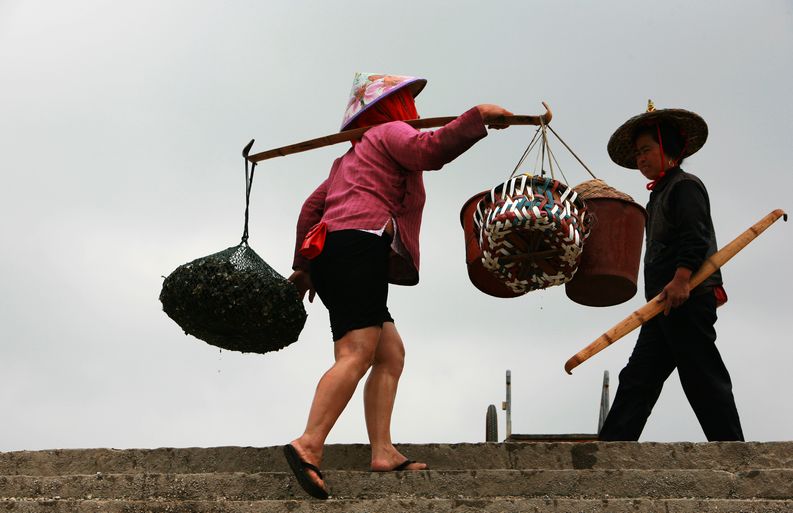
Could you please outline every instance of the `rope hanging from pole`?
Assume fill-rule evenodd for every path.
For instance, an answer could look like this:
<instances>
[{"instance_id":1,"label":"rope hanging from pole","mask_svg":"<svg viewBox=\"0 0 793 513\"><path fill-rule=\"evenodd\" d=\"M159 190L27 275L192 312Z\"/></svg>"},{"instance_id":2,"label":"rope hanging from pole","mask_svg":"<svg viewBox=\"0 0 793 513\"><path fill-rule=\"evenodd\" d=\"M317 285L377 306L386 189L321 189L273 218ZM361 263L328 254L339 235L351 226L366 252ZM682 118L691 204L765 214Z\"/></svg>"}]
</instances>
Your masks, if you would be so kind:
<instances>
[{"instance_id":1,"label":"rope hanging from pole","mask_svg":"<svg viewBox=\"0 0 793 513\"><path fill-rule=\"evenodd\" d=\"M555 136L586 170L594 179L598 179L594 174L586 165L577 155L566 143L553 129L549 124L548 127Z\"/></svg>"},{"instance_id":2,"label":"rope hanging from pole","mask_svg":"<svg viewBox=\"0 0 793 513\"><path fill-rule=\"evenodd\" d=\"M247 244L249 236L249 213L250 197L254 173L257 163L255 162L251 163L250 172L249 171L249 162L248 155L255 141L253 138L243 149L242 154L245 166L245 203L244 226L243 234L241 240L241 244Z\"/></svg>"}]
</instances>

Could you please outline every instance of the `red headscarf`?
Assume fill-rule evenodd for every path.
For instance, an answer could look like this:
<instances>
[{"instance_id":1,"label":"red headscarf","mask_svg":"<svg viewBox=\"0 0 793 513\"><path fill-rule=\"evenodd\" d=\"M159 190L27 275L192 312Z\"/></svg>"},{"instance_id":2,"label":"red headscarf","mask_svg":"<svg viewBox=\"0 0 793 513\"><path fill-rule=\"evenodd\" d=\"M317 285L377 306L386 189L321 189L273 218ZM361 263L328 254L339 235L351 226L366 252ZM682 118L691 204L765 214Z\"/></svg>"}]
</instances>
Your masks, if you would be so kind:
<instances>
[{"instance_id":1,"label":"red headscarf","mask_svg":"<svg viewBox=\"0 0 793 513\"><path fill-rule=\"evenodd\" d=\"M352 129L383 124L391 121L417 119L418 115L413 96L408 87L404 87L374 103L354 120L350 125L348 129ZM353 146L360 141L352 141Z\"/></svg>"}]
</instances>

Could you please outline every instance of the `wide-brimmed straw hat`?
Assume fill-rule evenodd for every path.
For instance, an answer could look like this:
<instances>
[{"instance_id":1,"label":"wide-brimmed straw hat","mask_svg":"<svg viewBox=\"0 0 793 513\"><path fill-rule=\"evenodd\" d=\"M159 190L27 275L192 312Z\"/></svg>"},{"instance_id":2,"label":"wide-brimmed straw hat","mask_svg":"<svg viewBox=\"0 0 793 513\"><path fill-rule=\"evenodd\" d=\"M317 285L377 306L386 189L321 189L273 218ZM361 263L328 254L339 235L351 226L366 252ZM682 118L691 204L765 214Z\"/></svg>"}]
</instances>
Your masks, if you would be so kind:
<instances>
[{"instance_id":1,"label":"wide-brimmed straw hat","mask_svg":"<svg viewBox=\"0 0 793 513\"><path fill-rule=\"evenodd\" d=\"M426 79L416 77L395 75L356 72L351 91L341 126L341 131L346 130L355 119L375 103L401 89L408 86L414 98L420 93L427 83Z\"/></svg>"},{"instance_id":2,"label":"wide-brimmed straw hat","mask_svg":"<svg viewBox=\"0 0 793 513\"><path fill-rule=\"evenodd\" d=\"M708 134L708 128L704 119L694 112L682 109L655 109L652 101L648 101L648 107L647 112L633 117L626 121L612 134L607 146L608 152L612 160L620 166L631 169L637 169L636 160L636 150L634 144L634 138L637 130L646 126L656 126L659 122L671 124L678 130L684 142L683 149L680 159L685 158L695 153L705 144Z\"/></svg>"}]
</instances>

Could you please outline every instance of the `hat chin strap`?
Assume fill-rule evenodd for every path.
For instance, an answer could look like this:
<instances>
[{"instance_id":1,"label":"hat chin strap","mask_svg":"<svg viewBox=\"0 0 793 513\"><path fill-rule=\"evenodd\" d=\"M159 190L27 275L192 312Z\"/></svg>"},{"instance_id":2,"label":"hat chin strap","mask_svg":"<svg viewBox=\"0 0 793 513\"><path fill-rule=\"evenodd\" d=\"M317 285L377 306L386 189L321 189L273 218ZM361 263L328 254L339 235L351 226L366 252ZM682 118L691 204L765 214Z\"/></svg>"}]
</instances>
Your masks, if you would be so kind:
<instances>
[{"instance_id":1,"label":"hat chin strap","mask_svg":"<svg viewBox=\"0 0 793 513\"><path fill-rule=\"evenodd\" d=\"M659 143L659 155L660 167L661 171L658 177L646 184L647 190L652 191L660 180L664 178L666 174L666 170L664 168L664 160L663 143L660 131L660 123L656 123L658 141Z\"/></svg>"},{"instance_id":2,"label":"hat chin strap","mask_svg":"<svg viewBox=\"0 0 793 513\"><path fill-rule=\"evenodd\" d=\"M659 158L661 171L658 178L649 182L646 186L647 190L652 191L660 180L664 178L666 174L666 170L664 168L664 159L663 142L660 130L660 123L656 123L657 133L659 144ZM683 133L683 146L680 153L681 157L684 154L688 141ZM677 166L679 161L676 159L673 167Z\"/></svg>"}]
</instances>

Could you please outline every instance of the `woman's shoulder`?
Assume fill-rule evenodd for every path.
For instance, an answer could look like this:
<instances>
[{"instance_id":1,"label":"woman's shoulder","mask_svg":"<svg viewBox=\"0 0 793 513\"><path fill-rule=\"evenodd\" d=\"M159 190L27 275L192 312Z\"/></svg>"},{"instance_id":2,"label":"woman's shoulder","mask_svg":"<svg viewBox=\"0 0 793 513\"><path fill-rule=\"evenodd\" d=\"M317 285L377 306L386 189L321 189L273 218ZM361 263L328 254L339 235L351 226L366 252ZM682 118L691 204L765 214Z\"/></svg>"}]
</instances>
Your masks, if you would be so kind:
<instances>
[{"instance_id":1,"label":"woman's shoulder","mask_svg":"<svg viewBox=\"0 0 793 513\"><path fill-rule=\"evenodd\" d=\"M378 135L382 135L395 132L404 133L414 133L419 131L405 122L397 120L398 121L392 121L375 126L369 129L365 134Z\"/></svg>"},{"instance_id":2,"label":"woman's shoulder","mask_svg":"<svg viewBox=\"0 0 793 513\"><path fill-rule=\"evenodd\" d=\"M361 141L357 146L359 151L370 151L373 149L388 152L390 148L399 147L409 142L419 131L403 121L391 121L373 127L366 131L362 137Z\"/></svg>"},{"instance_id":3,"label":"woman's shoulder","mask_svg":"<svg viewBox=\"0 0 793 513\"><path fill-rule=\"evenodd\" d=\"M670 194L678 200L681 196L688 197L694 197L702 195L706 197L708 195L706 186L699 177L694 174L681 170L681 172L675 176L675 180L670 185Z\"/></svg>"},{"instance_id":4,"label":"woman's shoulder","mask_svg":"<svg viewBox=\"0 0 793 513\"><path fill-rule=\"evenodd\" d=\"M682 183L689 182L694 183L703 188L705 188L704 182L696 175L692 173L685 171L681 169L678 178L675 182Z\"/></svg>"}]
</instances>

